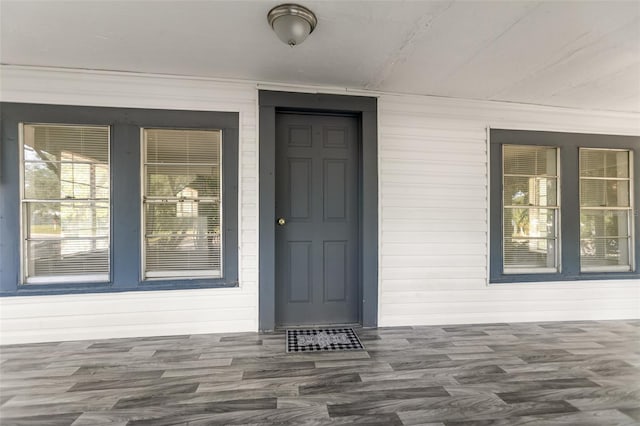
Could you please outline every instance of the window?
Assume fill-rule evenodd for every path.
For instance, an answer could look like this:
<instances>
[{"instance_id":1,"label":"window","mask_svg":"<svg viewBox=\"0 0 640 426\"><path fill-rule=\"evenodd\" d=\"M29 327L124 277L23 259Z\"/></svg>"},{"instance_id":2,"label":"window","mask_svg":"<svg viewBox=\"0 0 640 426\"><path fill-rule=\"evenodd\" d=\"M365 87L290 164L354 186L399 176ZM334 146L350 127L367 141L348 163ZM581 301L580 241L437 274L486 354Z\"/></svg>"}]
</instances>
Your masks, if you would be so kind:
<instances>
[{"instance_id":1,"label":"window","mask_svg":"<svg viewBox=\"0 0 640 426\"><path fill-rule=\"evenodd\" d=\"M633 207L631 195L632 184L631 177L632 153L627 150L593 149L580 149L580 254L582 271L632 271L632 258L633 248L632 227Z\"/></svg>"},{"instance_id":2,"label":"window","mask_svg":"<svg viewBox=\"0 0 640 426\"><path fill-rule=\"evenodd\" d=\"M222 135L220 130L196 130L142 129L144 157L143 202L144 255L144 278L191 277L211 277L218 278L222 276L222 230L221 173Z\"/></svg>"},{"instance_id":3,"label":"window","mask_svg":"<svg viewBox=\"0 0 640 426\"><path fill-rule=\"evenodd\" d=\"M634 153L640 150L640 137L501 130L491 130L490 145L490 282L550 281L621 278L637 278L640 247L638 216L633 200L640 196L634 177L640 172L634 161Z\"/></svg>"},{"instance_id":4,"label":"window","mask_svg":"<svg viewBox=\"0 0 640 426\"><path fill-rule=\"evenodd\" d=\"M505 145L503 149L503 198L504 273L517 273L556 272L558 268L558 174L557 148L551 147L521 146Z\"/></svg>"},{"instance_id":5,"label":"window","mask_svg":"<svg viewBox=\"0 0 640 426\"><path fill-rule=\"evenodd\" d=\"M109 281L110 197L109 147L109 126L23 124L21 128L22 172L21 204L22 214L22 270L23 282L38 284L81 281Z\"/></svg>"},{"instance_id":6,"label":"window","mask_svg":"<svg viewBox=\"0 0 640 426\"><path fill-rule=\"evenodd\" d=\"M239 221L238 209L239 151L239 113L233 112L142 109L13 103L1 102L0 107L0 159L3 165L0 180L0 295L22 295L228 287L238 287Z\"/></svg>"}]
</instances>

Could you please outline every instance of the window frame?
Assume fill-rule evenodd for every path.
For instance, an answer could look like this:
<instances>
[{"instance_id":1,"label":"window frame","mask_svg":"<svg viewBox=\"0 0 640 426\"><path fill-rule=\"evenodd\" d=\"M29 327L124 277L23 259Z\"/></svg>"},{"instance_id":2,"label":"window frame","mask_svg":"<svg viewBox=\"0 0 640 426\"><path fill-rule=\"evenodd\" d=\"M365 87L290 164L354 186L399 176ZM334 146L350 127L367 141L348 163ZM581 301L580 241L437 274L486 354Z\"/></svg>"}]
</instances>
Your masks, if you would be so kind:
<instances>
[{"instance_id":1,"label":"window frame","mask_svg":"<svg viewBox=\"0 0 640 426\"><path fill-rule=\"evenodd\" d=\"M640 228L637 202L640 198L640 184L634 181L640 174L640 163L638 155L640 151L640 137L613 135L501 129L500 129L490 128L489 134L489 284L529 282L628 279L638 279L640 275ZM560 260L558 273L541 273L505 274L503 264L503 154L503 145L523 145L557 147L560 160L558 169L559 177L559 220L560 226L559 240ZM580 193L579 148L596 149L618 149L630 151L633 159L631 170L631 197L637 203L633 206L631 223L634 250L632 262L634 270L625 272L581 271L580 262Z\"/></svg>"},{"instance_id":2,"label":"window frame","mask_svg":"<svg viewBox=\"0 0 640 426\"><path fill-rule=\"evenodd\" d=\"M0 207L0 296L16 296L72 294L239 287L239 169L240 113L231 111L199 111L80 106L0 102ZM22 257L19 248L21 244L20 147L18 125L22 123L68 124L106 126L110 127L110 245L109 250L110 282L73 282L42 284L23 284L21 279ZM140 176L140 127L156 128L220 129L226 134L223 148L223 204L225 221L223 241L225 252L223 260L225 275L219 279L210 278L141 280L140 235Z\"/></svg>"},{"instance_id":3,"label":"window frame","mask_svg":"<svg viewBox=\"0 0 640 426\"><path fill-rule=\"evenodd\" d=\"M111 157L112 133L111 126L107 125L65 123L55 122L57 123L22 121L18 123L19 159L19 188L20 204L19 208L20 254L20 278L19 285L23 286L44 285L52 285L68 283L109 283L111 279L112 262L111 255L112 223L111 217L112 209L111 202L112 198L111 177L111 169L112 161ZM109 198L107 202L109 210L109 231L107 239L108 253L108 272L104 274L92 274L76 275L52 276L28 278L28 265L29 259L26 249L27 222L25 208L27 204L39 202L25 198L25 186L26 182L25 173L26 161L24 157L25 141L25 126L79 127L105 127L107 131L107 152L109 176ZM60 198L60 203L65 199Z\"/></svg>"}]
</instances>

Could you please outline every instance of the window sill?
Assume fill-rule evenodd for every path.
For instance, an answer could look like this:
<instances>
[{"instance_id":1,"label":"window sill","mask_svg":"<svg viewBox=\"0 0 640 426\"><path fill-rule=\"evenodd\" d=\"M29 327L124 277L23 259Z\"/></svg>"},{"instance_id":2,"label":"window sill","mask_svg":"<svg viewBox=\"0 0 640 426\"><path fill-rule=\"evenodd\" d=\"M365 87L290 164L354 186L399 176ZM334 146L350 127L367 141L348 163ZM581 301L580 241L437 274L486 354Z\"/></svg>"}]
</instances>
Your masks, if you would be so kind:
<instances>
[{"instance_id":1,"label":"window sill","mask_svg":"<svg viewBox=\"0 0 640 426\"><path fill-rule=\"evenodd\" d=\"M0 293L0 297L44 296L50 295L90 294L117 293L143 291L166 291L194 289L240 288L237 280L230 282L222 282L222 280L204 279L198 279L196 280L187 280L155 281L150 283L142 282L135 287L123 288L115 287L109 283L79 283L71 285L61 284L54 284L38 285L34 284L22 285L15 291L11 292L4 292Z\"/></svg>"},{"instance_id":2,"label":"window sill","mask_svg":"<svg viewBox=\"0 0 640 426\"><path fill-rule=\"evenodd\" d=\"M107 274L95 274L97 275L69 276L39 277L27 278L25 283L21 286L48 285L46 286L73 284L77 283L81 285L86 284L108 285L110 280L109 275Z\"/></svg>"},{"instance_id":3,"label":"window sill","mask_svg":"<svg viewBox=\"0 0 640 426\"><path fill-rule=\"evenodd\" d=\"M222 280L223 278L219 271L203 271L199 274L192 271L188 271L186 272L176 273L170 274L155 272L149 272L143 277L142 282L155 281L178 280Z\"/></svg>"},{"instance_id":4,"label":"window sill","mask_svg":"<svg viewBox=\"0 0 640 426\"><path fill-rule=\"evenodd\" d=\"M498 277L494 277L489 280L489 285L528 283L539 283L543 284L551 282L564 282L587 281L627 280L640 279L640 273L636 272L611 272L607 273L597 272L586 272L576 275L550 274L539 274L503 275Z\"/></svg>"},{"instance_id":5,"label":"window sill","mask_svg":"<svg viewBox=\"0 0 640 426\"><path fill-rule=\"evenodd\" d=\"M510 269L505 269L504 274L505 276L510 275L508 276L519 275L530 275L557 274L558 271L557 268L540 268L536 269L532 268L526 269L528 268L508 268Z\"/></svg>"}]
</instances>

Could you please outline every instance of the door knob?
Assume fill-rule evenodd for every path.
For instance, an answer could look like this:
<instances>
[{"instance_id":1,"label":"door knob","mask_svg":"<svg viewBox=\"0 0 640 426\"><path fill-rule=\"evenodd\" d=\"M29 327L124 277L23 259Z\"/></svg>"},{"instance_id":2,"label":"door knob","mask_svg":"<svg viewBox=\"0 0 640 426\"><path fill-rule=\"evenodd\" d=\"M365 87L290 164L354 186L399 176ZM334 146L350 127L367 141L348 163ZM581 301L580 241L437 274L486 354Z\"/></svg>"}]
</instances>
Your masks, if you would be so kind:
<instances>
[{"instance_id":1,"label":"door knob","mask_svg":"<svg viewBox=\"0 0 640 426\"><path fill-rule=\"evenodd\" d=\"M286 220L283 218L279 218L277 221L278 225L282 226L286 224Z\"/></svg>"}]
</instances>

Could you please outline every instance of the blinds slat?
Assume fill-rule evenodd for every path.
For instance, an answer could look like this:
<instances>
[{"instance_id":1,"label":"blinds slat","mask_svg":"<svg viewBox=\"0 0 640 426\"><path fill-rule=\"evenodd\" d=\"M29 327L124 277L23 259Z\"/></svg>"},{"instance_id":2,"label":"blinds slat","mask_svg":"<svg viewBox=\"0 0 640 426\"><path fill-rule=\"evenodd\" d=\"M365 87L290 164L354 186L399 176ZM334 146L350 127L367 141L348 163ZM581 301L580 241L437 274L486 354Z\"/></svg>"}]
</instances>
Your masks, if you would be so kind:
<instances>
[{"instance_id":1,"label":"blinds slat","mask_svg":"<svg viewBox=\"0 0 640 426\"><path fill-rule=\"evenodd\" d=\"M545 176L557 176L557 149L552 147L515 145L505 145L503 148L503 165L504 163L503 173L507 175L516 174L514 175Z\"/></svg>"},{"instance_id":2,"label":"blinds slat","mask_svg":"<svg viewBox=\"0 0 640 426\"><path fill-rule=\"evenodd\" d=\"M630 157L628 151L599 149L586 149L584 148L580 150L580 177L599 177L622 178L629 178L629 161Z\"/></svg>"},{"instance_id":3,"label":"blinds slat","mask_svg":"<svg viewBox=\"0 0 640 426\"><path fill-rule=\"evenodd\" d=\"M26 243L31 274L30 277L44 276L97 274L109 272L109 259L108 240L77 239L77 240L42 241L30 241Z\"/></svg>"},{"instance_id":4,"label":"blinds slat","mask_svg":"<svg viewBox=\"0 0 640 426\"><path fill-rule=\"evenodd\" d=\"M204 163L219 164L221 156L221 131L217 130L197 130L145 129L146 160L150 163L187 163L191 164Z\"/></svg>"},{"instance_id":5,"label":"blinds slat","mask_svg":"<svg viewBox=\"0 0 640 426\"><path fill-rule=\"evenodd\" d=\"M513 205L553 206L557 206L557 179L546 177L524 177L504 176L504 204Z\"/></svg>"},{"instance_id":6,"label":"blinds slat","mask_svg":"<svg viewBox=\"0 0 640 426\"><path fill-rule=\"evenodd\" d=\"M109 149L108 145L109 131L109 126L88 126L74 125L62 126L43 124L26 124L24 128L24 138L25 160L31 160L66 161L75 162L75 161L108 163Z\"/></svg>"},{"instance_id":7,"label":"blinds slat","mask_svg":"<svg viewBox=\"0 0 640 426\"><path fill-rule=\"evenodd\" d=\"M504 243L504 268L555 268L556 264L556 253L557 241L554 239L505 238Z\"/></svg>"}]
</instances>

